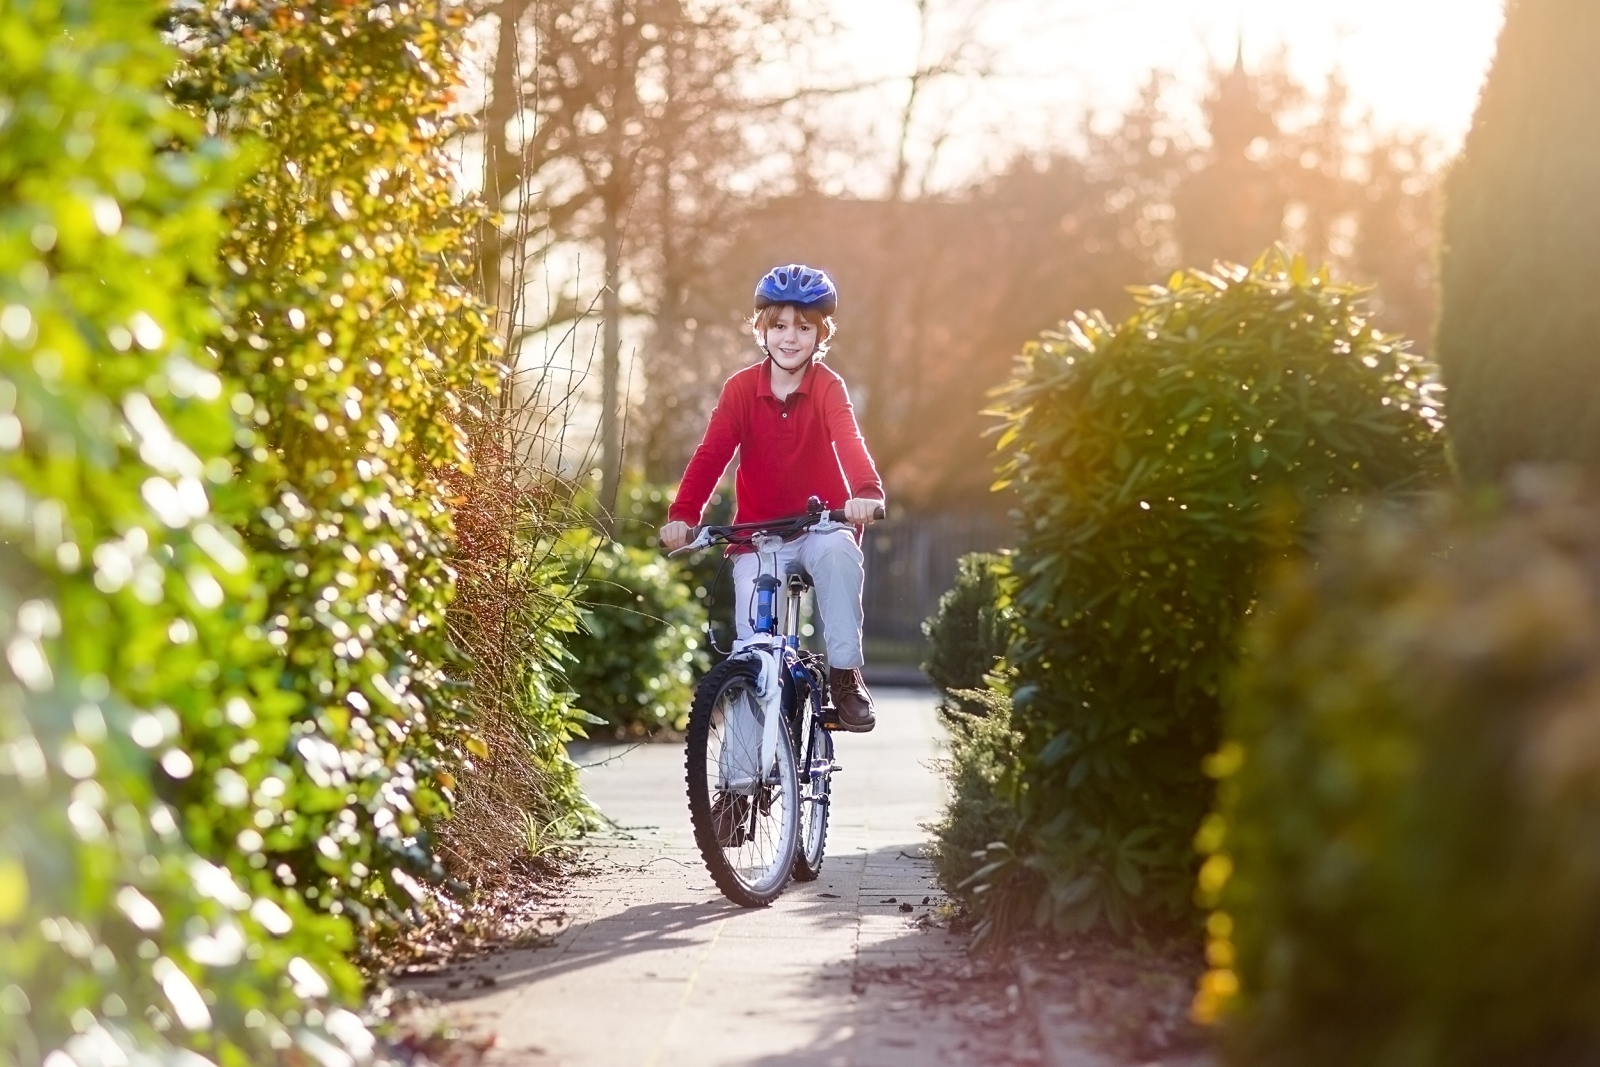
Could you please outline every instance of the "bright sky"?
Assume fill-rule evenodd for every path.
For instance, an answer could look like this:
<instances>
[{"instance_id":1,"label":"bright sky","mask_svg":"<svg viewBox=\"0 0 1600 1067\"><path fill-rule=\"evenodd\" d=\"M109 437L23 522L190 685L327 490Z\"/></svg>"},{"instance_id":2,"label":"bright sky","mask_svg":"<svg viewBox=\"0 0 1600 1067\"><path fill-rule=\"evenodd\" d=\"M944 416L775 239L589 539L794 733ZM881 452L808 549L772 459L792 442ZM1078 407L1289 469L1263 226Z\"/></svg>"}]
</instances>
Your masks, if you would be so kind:
<instances>
[{"instance_id":1,"label":"bright sky","mask_svg":"<svg viewBox=\"0 0 1600 1067\"><path fill-rule=\"evenodd\" d=\"M1209 65L1231 61L1241 34L1247 62L1254 67L1281 50L1299 79L1317 88L1335 65L1342 71L1357 109L1370 110L1380 126L1433 134L1444 151L1454 151L1468 126L1502 19L1502 0L1130 0L929 0L932 11L949 13L964 4L977 12L972 32L961 35L989 50L999 76L976 86L949 83L925 117L958 130L941 157L940 181L956 180L999 144L1038 149L1070 137L1087 107L1109 114L1130 101L1153 69L1172 72L1189 101L1196 97ZM916 21L914 0L830 0L844 35L836 51L837 71L859 78L903 74L915 64ZM898 97L887 91L856 116L875 114L881 131Z\"/></svg>"}]
</instances>

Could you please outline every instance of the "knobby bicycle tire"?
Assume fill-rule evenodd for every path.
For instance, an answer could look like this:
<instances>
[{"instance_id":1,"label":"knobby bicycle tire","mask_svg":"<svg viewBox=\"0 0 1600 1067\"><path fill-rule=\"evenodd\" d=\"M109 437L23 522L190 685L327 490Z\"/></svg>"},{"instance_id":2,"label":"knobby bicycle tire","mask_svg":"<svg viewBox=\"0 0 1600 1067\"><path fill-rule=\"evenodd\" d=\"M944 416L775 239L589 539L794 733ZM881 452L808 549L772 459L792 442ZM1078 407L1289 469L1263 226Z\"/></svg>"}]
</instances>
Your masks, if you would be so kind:
<instances>
[{"instance_id":1,"label":"knobby bicycle tire","mask_svg":"<svg viewBox=\"0 0 1600 1067\"><path fill-rule=\"evenodd\" d=\"M799 847L799 781L789 728L778 730L777 783L769 793L759 787L754 798L743 799L728 793L714 799L709 772L709 750L726 738L714 737L714 731L725 725L715 722L723 694L742 686L754 694L760 669L749 660L729 659L715 667L698 685L690 716L685 747L686 789L694 838L713 881L728 899L744 907L765 907L780 895L790 879ZM768 876L753 884L739 873L727 851L743 847L745 840L739 827L747 821L752 826L778 832L772 857L765 867ZM734 802L719 810L714 806L730 799ZM779 824L769 828L763 819Z\"/></svg>"}]
</instances>

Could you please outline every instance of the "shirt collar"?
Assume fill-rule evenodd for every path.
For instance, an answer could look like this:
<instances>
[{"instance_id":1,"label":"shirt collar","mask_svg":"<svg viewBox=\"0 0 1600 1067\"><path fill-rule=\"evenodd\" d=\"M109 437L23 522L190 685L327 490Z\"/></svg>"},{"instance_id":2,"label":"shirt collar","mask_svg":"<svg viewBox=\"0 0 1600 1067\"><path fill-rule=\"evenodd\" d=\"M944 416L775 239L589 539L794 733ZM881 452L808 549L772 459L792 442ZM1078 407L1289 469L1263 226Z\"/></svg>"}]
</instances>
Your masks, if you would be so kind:
<instances>
[{"instance_id":1,"label":"shirt collar","mask_svg":"<svg viewBox=\"0 0 1600 1067\"><path fill-rule=\"evenodd\" d=\"M768 397L776 399L771 388L770 379L772 358L768 355L760 365L761 371L758 376L757 397ZM813 357L804 374L801 381L791 395L800 395L809 393L811 384L815 375L818 361Z\"/></svg>"}]
</instances>

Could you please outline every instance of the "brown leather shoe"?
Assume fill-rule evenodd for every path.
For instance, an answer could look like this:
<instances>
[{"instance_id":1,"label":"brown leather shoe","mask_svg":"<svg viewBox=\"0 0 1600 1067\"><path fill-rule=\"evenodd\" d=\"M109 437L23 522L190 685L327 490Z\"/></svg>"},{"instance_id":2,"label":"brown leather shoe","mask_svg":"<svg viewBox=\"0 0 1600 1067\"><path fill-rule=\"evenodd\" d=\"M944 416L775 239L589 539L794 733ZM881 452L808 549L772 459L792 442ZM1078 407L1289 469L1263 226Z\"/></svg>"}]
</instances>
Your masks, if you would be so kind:
<instances>
[{"instance_id":1,"label":"brown leather shoe","mask_svg":"<svg viewBox=\"0 0 1600 1067\"><path fill-rule=\"evenodd\" d=\"M829 686L840 727L847 732L869 732L875 727L875 716L871 698L857 669L846 670L829 668Z\"/></svg>"}]
</instances>

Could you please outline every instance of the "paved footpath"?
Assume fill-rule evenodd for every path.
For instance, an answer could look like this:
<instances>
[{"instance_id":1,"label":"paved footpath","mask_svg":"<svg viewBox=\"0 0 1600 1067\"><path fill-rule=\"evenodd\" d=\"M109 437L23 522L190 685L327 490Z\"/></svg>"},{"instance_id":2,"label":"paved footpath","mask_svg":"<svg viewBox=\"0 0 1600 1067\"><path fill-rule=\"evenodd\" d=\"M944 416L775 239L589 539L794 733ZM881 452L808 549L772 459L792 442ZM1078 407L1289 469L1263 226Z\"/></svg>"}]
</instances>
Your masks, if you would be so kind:
<instances>
[{"instance_id":1,"label":"paved footpath","mask_svg":"<svg viewBox=\"0 0 1600 1067\"><path fill-rule=\"evenodd\" d=\"M838 756L845 769L836 779L827 859L819 881L793 885L770 909L744 910L729 904L712 885L691 839L683 784L681 745L592 746L579 753L589 794L627 835L601 840L589 853L598 874L577 878L564 902L568 923L547 947L498 953L455 973L455 993L444 991L444 976L408 985L455 1000L450 1014L463 1026L498 1035L488 1064L536 1067L716 1067L899 1067L979 1064L990 1060L956 1021L889 983L863 981L880 967L963 953L964 939L914 924L941 897L922 849L942 801L942 786L929 764L942 753L932 696L910 689L877 693L879 726L872 734L838 737ZM495 985L461 996L492 976Z\"/></svg>"}]
</instances>

